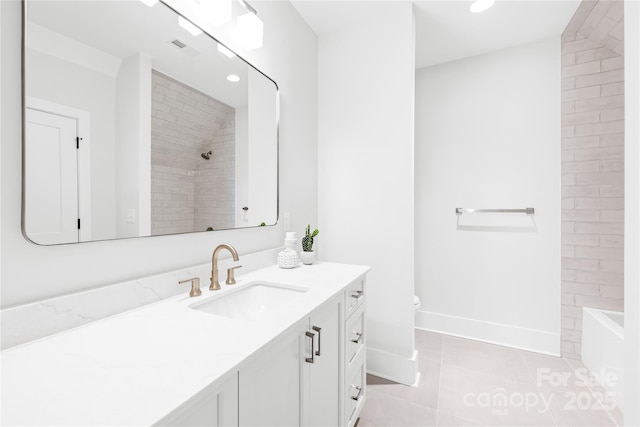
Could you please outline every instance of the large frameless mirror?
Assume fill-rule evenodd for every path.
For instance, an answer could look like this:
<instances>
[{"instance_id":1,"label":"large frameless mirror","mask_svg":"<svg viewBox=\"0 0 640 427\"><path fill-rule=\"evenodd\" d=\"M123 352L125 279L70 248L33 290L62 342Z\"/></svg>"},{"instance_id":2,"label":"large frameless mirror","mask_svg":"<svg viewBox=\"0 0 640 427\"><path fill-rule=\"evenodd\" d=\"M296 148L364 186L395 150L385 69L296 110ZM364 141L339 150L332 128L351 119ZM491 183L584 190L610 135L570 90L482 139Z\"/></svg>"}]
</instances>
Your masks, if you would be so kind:
<instances>
[{"instance_id":1,"label":"large frameless mirror","mask_svg":"<svg viewBox=\"0 0 640 427\"><path fill-rule=\"evenodd\" d=\"M274 81L184 20L173 9L160 2L150 7L139 1L84 1L24 0L24 43L23 232L29 240L44 245L273 225L278 216L278 90Z\"/></svg>"}]
</instances>

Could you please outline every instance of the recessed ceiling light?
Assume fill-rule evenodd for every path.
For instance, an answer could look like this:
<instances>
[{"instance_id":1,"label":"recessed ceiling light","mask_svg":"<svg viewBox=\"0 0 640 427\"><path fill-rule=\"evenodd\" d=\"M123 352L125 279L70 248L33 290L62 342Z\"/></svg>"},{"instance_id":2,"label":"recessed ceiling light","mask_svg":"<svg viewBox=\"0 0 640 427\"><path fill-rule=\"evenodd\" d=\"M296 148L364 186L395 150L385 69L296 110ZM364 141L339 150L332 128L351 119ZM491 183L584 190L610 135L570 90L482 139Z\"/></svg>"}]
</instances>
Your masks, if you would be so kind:
<instances>
[{"instance_id":1,"label":"recessed ceiling light","mask_svg":"<svg viewBox=\"0 0 640 427\"><path fill-rule=\"evenodd\" d=\"M240 77L236 75L232 74L227 76L227 80L231 82L236 82L240 81Z\"/></svg>"},{"instance_id":2,"label":"recessed ceiling light","mask_svg":"<svg viewBox=\"0 0 640 427\"><path fill-rule=\"evenodd\" d=\"M178 18L178 22L180 26L194 36L198 36L198 35L202 34L202 30L201 30L189 21L184 18L180 16Z\"/></svg>"},{"instance_id":3,"label":"recessed ceiling light","mask_svg":"<svg viewBox=\"0 0 640 427\"><path fill-rule=\"evenodd\" d=\"M469 9L471 13L479 13L485 11L491 7L492 7L495 2L495 0L475 0L471 5Z\"/></svg>"}]
</instances>

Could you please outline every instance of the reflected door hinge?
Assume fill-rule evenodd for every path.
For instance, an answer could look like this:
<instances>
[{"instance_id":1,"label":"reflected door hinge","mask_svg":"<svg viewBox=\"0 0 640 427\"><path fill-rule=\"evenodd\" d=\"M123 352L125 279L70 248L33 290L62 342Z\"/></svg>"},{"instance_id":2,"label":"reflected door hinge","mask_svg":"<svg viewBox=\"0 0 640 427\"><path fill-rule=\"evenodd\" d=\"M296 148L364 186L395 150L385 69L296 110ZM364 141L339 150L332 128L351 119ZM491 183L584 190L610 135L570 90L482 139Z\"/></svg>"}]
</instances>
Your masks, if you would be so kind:
<instances>
[{"instance_id":1,"label":"reflected door hinge","mask_svg":"<svg viewBox=\"0 0 640 427\"><path fill-rule=\"evenodd\" d=\"M81 228L81 222L79 217L77 220L77 227L79 231Z\"/></svg>"},{"instance_id":2,"label":"reflected door hinge","mask_svg":"<svg viewBox=\"0 0 640 427\"><path fill-rule=\"evenodd\" d=\"M81 137L76 137L76 145L77 147L75 148L79 149L79 144L82 139Z\"/></svg>"}]
</instances>

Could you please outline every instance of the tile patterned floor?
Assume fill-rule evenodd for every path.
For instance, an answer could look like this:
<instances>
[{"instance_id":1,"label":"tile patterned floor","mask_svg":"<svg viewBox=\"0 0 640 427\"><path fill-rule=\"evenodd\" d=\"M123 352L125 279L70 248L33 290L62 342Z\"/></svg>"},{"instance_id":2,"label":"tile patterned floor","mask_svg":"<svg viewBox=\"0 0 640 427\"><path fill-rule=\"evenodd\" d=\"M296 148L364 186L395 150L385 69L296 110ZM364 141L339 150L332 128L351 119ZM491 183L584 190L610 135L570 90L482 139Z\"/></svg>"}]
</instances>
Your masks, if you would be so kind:
<instances>
[{"instance_id":1,"label":"tile patterned floor","mask_svg":"<svg viewBox=\"0 0 640 427\"><path fill-rule=\"evenodd\" d=\"M580 361L560 358L424 331L416 330L416 347L419 352L419 370L421 374L418 385L414 387L405 386L374 376L368 375L367 399L357 427L411 426L622 426L622 413Z\"/></svg>"}]
</instances>

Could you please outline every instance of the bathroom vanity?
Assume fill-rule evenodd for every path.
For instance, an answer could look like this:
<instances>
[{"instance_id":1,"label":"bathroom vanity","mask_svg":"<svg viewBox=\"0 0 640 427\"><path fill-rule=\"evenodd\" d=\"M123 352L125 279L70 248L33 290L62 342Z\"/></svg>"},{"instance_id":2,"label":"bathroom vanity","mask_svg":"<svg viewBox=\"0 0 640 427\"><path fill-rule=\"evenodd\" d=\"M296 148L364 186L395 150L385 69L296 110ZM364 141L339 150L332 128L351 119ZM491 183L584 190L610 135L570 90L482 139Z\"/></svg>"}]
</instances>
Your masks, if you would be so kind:
<instances>
[{"instance_id":1,"label":"bathroom vanity","mask_svg":"<svg viewBox=\"0 0 640 427\"><path fill-rule=\"evenodd\" d=\"M202 297L189 298L187 287L181 295L3 351L2 356L2 425L200 425L204 426L295 425L332 425L353 426L366 397L365 277L369 267L329 263L318 263L289 270L271 266L239 276L236 284L211 293L206 287L208 280L202 276Z\"/></svg>"}]
</instances>

